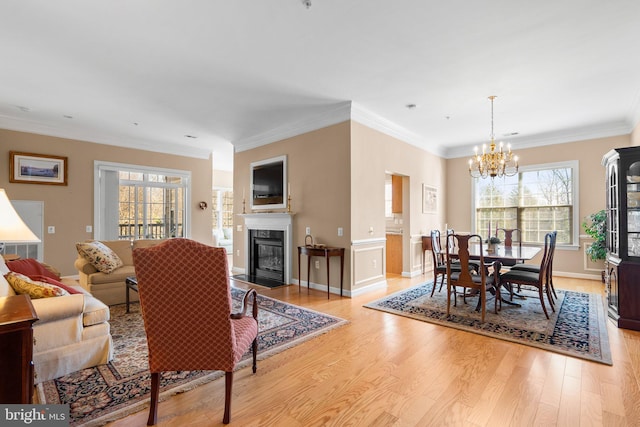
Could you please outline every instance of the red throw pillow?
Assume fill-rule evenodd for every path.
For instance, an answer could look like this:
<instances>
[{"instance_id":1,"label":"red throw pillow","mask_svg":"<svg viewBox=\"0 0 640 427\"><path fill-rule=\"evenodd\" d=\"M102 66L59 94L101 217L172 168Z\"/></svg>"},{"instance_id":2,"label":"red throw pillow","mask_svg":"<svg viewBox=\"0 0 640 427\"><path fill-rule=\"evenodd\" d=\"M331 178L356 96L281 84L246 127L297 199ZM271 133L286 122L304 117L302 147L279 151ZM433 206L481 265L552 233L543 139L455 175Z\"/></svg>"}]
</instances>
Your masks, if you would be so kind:
<instances>
[{"instance_id":1,"label":"red throw pillow","mask_svg":"<svg viewBox=\"0 0 640 427\"><path fill-rule=\"evenodd\" d=\"M36 259L30 258L11 261L6 262L7 266L11 271L22 274L28 277L33 279L32 275L33 276L38 275L48 277L52 279L58 280L60 278L52 272L46 268L39 262Z\"/></svg>"},{"instance_id":2,"label":"red throw pillow","mask_svg":"<svg viewBox=\"0 0 640 427\"><path fill-rule=\"evenodd\" d=\"M30 279L47 283L53 285L57 286L65 290L70 294L78 294L83 293L76 289L57 280L46 276L38 275L33 275Z\"/></svg>"}]
</instances>

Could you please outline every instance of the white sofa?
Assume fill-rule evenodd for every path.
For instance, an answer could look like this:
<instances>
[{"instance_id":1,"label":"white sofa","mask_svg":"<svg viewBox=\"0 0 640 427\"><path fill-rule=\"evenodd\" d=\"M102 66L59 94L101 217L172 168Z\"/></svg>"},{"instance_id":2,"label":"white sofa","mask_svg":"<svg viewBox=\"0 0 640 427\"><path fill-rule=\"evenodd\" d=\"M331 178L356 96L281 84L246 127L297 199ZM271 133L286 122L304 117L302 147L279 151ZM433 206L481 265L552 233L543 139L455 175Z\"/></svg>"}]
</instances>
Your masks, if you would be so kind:
<instances>
[{"instance_id":1,"label":"white sofa","mask_svg":"<svg viewBox=\"0 0 640 427\"><path fill-rule=\"evenodd\" d=\"M214 246L223 247L229 255L233 250L233 232L232 228L228 227L228 228L217 229L213 229L213 234Z\"/></svg>"},{"instance_id":2,"label":"white sofa","mask_svg":"<svg viewBox=\"0 0 640 427\"><path fill-rule=\"evenodd\" d=\"M93 297L74 281L62 278L61 282L81 293L49 298L32 299L32 303L39 320L33 324L34 344L33 358L36 384L83 369L106 363L113 358L113 348L109 322L110 314L108 306ZM0 276L0 298L16 294L5 278L6 266L0 255L0 269L4 271Z\"/></svg>"}]
</instances>

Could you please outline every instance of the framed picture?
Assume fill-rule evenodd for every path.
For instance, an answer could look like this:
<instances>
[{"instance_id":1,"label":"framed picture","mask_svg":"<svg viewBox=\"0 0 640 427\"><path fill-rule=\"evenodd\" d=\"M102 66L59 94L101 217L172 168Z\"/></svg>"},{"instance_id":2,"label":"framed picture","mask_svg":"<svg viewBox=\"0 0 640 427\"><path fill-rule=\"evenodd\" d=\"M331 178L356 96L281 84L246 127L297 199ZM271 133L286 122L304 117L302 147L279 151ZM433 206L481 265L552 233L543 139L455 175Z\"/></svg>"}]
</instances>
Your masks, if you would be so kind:
<instances>
[{"instance_id":1,"label":"framed picture","mask_svg":"<svg viewBox=\"0 0 640 427\"><path fill-rule=\"evenodd\" d=\"M437 188L435 187L423 184L423 196L422 213L437 213Z\"/></svg>"},{"instance_id":2,"label":"framed picture","mask_svg":"<svg viewBox=\"0 0 640 427\"><path fill-rule=\"evenodd\" d=\"M15 183L45 184L52 185L67 185L67 176L68 162L67 157L10 151L10 182Z\"/></svg>"}]
</instances>

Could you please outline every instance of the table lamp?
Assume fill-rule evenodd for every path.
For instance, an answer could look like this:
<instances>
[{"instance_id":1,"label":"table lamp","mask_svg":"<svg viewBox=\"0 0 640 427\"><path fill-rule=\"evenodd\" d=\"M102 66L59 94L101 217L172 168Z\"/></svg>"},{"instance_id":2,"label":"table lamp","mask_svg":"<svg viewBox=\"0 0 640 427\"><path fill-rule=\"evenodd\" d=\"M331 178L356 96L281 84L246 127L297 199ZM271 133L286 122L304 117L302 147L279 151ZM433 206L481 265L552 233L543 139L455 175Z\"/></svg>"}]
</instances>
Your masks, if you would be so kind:
<instances>
[{"instance_id":1,"label":"table lamp","mask_svg":"<svg viewBox=\"0 0 640 427\"><path fill-rule=\"evenodd\" d=\"M13 206L8 198L4 189L0 189L0 241L2 245L1 253L3 251L5 243L21 243L40 242L40 240L23 221L15 210Z\"/></svg>"}]
</instances>

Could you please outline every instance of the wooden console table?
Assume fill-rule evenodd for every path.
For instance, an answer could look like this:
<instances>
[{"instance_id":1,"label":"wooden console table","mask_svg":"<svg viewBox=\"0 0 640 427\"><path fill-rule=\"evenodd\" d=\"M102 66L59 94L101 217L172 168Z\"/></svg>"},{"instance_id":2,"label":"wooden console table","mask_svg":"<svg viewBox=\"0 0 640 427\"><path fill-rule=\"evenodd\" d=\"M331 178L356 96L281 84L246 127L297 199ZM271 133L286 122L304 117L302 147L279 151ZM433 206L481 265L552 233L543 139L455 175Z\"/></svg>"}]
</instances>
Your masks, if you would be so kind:
<instances>
[{"instance_id":1,"label":"wooden console table","mask_svg":"<svg viewBox=\"0 0 640 427\"><path fill-rule=\"evenodd\" d=\"M340 295L342 298L343 291L344 254L345 249L336 247L299 246L298 249L299 283L299 290L302 279L300 259L302 254L307 256L307 286L309 290L310 271L311 257L316 256L321 256L326 259L327 277L327 298L330 299L330 258L334 256L340 256Z\"/></svg>"},{"instance_id":2,"label":"wooden console table","mask_svg":"<svg viewBox=\"0 0 640 427\"><path fill-rule=\"evenodd\" d=\"M38 319L30 299L26 294L0 298L0 367L0 404L31 404L34 390L34 377L33 350L34 342L32 324Z\"/></svg>"}]
</instances>

